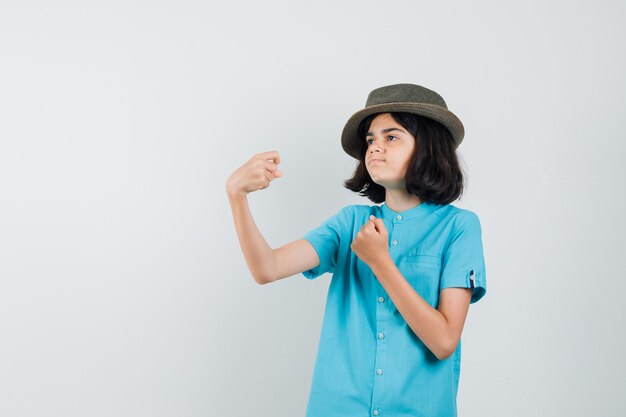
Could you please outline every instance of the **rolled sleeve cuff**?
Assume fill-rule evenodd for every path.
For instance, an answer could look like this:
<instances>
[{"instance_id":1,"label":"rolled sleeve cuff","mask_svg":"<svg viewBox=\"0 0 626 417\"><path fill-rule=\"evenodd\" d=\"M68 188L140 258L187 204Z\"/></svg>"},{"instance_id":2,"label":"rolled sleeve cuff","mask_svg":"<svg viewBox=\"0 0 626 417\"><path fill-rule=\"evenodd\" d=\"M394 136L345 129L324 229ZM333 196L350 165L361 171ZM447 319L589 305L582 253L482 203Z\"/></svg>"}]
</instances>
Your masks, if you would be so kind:
<instances>
[{"instance_id":1,"label":"rolled sleeve cuff","mask_svg":"<svg viewBox=\"0 0 626 417\"><path fill-rule=\"evenodd\" d=\"M486 293L486 284L484 278L484 272L480 270L473 270L474 274L472 274L472 270L468 271L460 271L455 273L451 273L443 279L441 284L440 289L449 288L468 288L472 289L472 295L470 303L472 304L480 300Z\"/></svg>"}]
</instances>

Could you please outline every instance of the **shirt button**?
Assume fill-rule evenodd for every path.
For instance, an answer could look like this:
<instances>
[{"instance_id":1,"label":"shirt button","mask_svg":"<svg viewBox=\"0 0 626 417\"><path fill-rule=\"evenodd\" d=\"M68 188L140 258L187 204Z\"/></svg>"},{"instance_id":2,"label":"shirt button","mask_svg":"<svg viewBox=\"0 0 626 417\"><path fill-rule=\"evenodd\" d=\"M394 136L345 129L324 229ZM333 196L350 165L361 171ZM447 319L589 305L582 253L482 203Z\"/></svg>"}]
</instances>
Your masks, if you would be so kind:
<instances>
[{"instance_id":1,"label":"shirt button","mask_svg":"<svg viewBox=\"0 0 626 417\"><path fill-rule=\"evenodd\" d=\"M384 339L385 336L384 333L380 332L379 334L378 332L378 338L380 339Z\"/></svg>"},{"instance_id":2,"label":"shirt button","mask_svg":"<svg viewBox=\"0 0 626 417\"><path fill-rule=\"evenodd\" d=\"M376 372L378 375L382 375L383 373L382 369L377 369Z\"/></svg>"},{"instance_id":3,"label":"shirt button","mask_svg":"<svg viewBox=\"0 0 626 417\"><path fill-rule=\"evenodd\" d=\"M393 240L392 243L394 246L398 244L398 241L397 240Z\"/></svg>"},{"instance_id":4,"label":"shirt button","mask_svg":"<svg viewBox=\"0 0 626 417\"><path fill-rule=\"evenodd\" d=\"M378 416L379 415L379 411L377 410L373 410L373 413L371 413L375 416Z\"/></svg>"},{"instance_id":5,"label":"shirt button","mask_svg":"<svg viewBox=\"0 0 626 417\"><path fill-rule=\"evenodd\" d=\"M385 299L383 296L379 296L381 297L378 297L378 300L381 304L382 303L386 300Z\"/></svg>"},{"instance_id":6,"label":"shirt button","mask_svg":"<svg viewBox=\"0 0 626 417\"><path fill-rule=\"evenodd\" d=\"M402 220L402 216L401 215L397 215L396 218L398 220Z\"/></svg>"}]
</instances>

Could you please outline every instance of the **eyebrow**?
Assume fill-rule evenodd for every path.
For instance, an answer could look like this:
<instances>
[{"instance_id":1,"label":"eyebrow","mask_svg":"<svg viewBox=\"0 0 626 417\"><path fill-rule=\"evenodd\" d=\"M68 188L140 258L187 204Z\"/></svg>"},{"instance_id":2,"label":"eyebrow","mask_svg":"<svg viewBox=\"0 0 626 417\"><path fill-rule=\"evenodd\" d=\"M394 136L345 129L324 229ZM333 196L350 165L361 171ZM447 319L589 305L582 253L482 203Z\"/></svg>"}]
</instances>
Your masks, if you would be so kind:
<instances>
[{"instance_id":1,"label":"eyebrow","mask_svg":"<svg viewBox=\"0 0 626 417\"><path fill-rule=\"evenodd\" d=\"M407 133L403 130L398 128L388 128L382 130L381 133L385 133L396 130L401 132L403 133ZM366 137L373 136L375 135L371 132L368 132L366 135Z\"/></svg>"}]
</instances>

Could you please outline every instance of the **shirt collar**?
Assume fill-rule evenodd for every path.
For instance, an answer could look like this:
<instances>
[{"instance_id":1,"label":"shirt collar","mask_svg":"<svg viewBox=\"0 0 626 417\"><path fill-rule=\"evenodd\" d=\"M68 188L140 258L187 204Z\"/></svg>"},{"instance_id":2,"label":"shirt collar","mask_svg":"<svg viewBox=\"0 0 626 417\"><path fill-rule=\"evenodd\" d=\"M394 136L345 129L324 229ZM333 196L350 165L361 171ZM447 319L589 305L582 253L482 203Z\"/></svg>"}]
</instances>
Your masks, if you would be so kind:
<instances>
[{"instance_id":1,"label":"shirt collar","mask_svg":"<svg viewBox=\"0 0 626 417\"><path fill-rule=\"evenodd\" d=\"M385 202L381 206L382 216L383 218L391 221L396 220L409 220L423 217L431 213L439 205L427 202L423 202L418 205L414 207L401 212L397 212L389 208ZM396 217L401 215L401 218Z\"/></svg>"}]
</instances>

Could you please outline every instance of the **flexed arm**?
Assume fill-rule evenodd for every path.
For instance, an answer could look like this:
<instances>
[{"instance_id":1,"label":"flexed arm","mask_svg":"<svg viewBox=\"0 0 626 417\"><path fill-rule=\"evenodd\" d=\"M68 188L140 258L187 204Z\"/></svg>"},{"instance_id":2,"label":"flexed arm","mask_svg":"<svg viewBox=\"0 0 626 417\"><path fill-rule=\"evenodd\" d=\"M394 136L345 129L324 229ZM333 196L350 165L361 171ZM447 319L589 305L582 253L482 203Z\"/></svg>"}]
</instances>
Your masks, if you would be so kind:
<instances>
[{"instance_id":1,"label":"flexed arm","mask_svg":"<svg viewBox=\"0 0 626 417\"><path fill-rule=\"evenodd\" d=\"M280 157L277 151L269 151L254 155L231 175L226 182L226 189L239 242L250 272L258 283L264 283L266 275L271 267L270 263L273 256L273 250L268 244L257 227L250 211L247 198L249 193L269 187L270 181L283 175L278 168Z\"/></svg>"},{"instance_id":2,"label":"flexed arm","mask_svg":"<svg viewBox=\"0 0 626 417\"><path fill-rule=\"evenodd\" d=\"M417 293L398 269L389 254L387 245L388 239L388 233L382 219L371 216L367 223L363 226L351 244L351 248L360 259L368 265L389 296L408 325L432 353L440 360L445 359L454 353L459 342L469 308L472 293L470 289L464 288L446 288L441 290L438 308L434 308Z\"/></svg>"},{"instance_id":3,"label":"flexed arm","mask_svg":"<svg viewBox=\"0 0 626 417\"><path fill-rule=\"evenodd\" d=\"M264 238L255 223L250 210L246 194L263 189L268 188L272 180L283 175L278 168L280 157L277 151L269 151L255 155L228 178L226 185L226 189L239 242L248 267L255 281L260 284L266 284L290 276L317 266L320 262L317 253L311 244L303 239L296 240L276 249L271 248Z\"/></svg>"}]
</instances>

